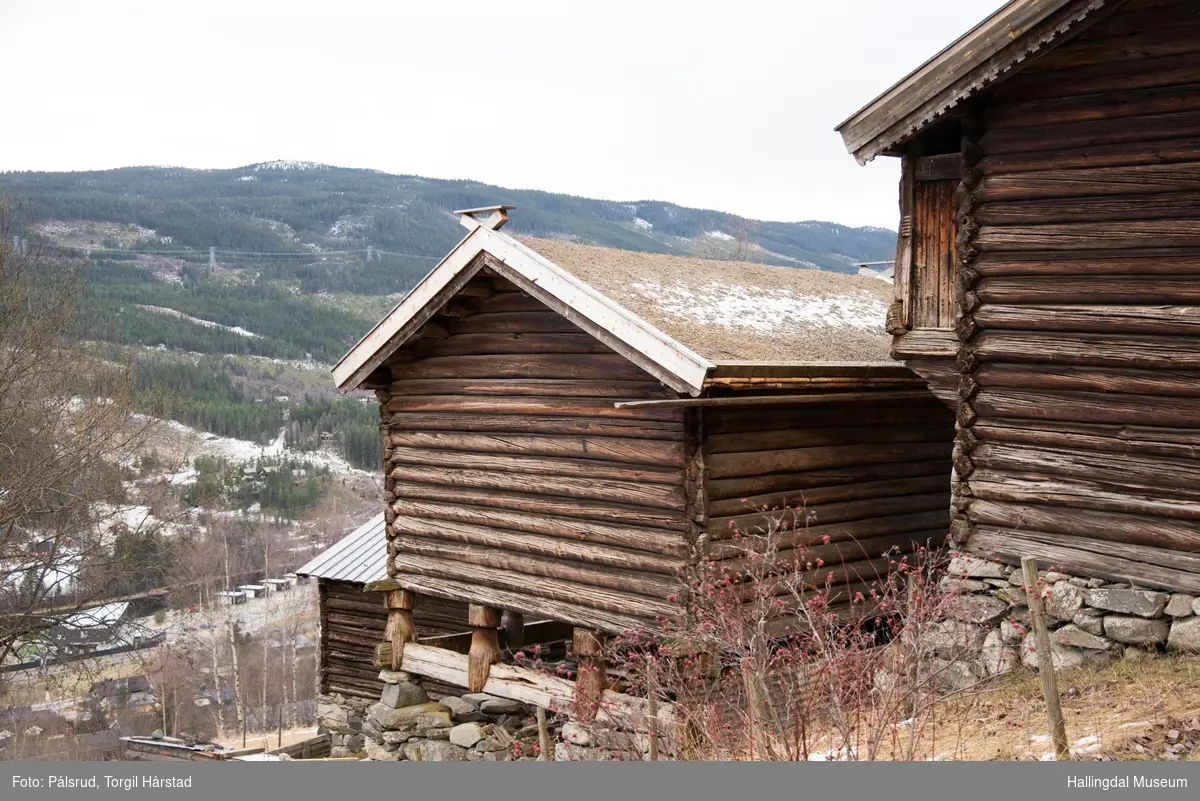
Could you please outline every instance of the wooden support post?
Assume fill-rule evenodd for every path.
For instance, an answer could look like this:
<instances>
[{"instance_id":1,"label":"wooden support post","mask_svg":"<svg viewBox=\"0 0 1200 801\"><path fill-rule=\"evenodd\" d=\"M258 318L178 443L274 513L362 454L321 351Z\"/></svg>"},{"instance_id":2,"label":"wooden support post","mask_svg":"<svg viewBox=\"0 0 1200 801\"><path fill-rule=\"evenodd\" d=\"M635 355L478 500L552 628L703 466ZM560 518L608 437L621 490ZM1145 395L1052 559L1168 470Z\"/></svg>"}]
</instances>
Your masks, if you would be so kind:
<instances>
[{"instance_id":1,"label":"wooden support post","mask_svg":"<svg viewBox=\"0 0 1200 801\"><path fill-rule=\"evenodd\" d=\"M1036 558L1024 556L1021 561L1026 592L1028 598L1042 688L1046 703L1052 739L1055 747L1056 757L1060 762L1071 759L1057 685L1048 627L1045 615L1044 604L1038 584L1038 571Z\"/></svg>"},{"instance_id":2,"label":"wooden support post","mask_svg":"<svg viewBox=\"0 0 1200 801\"><path fill-rule=\"evenodd\" d=\"M576 627L573 633L573 650L578 658L578 671L576 681L576 695L575 702L577 716L581 723L591 724L596 718L603 693L608 686L604 656L604 635L596 630Z\"/></svg>"},{"instance_id":3,"label":"wooden support post","mask_svg":"<svg viewBox=\"0 0 1200 801\"><path fill-rule=\"evenodd\" d=\"M539 738L539 754L536 761L553 761L553 753L548 728L546 708L538 706L536 710L537 722Z\"/></svg>"},{"instance_id":4,"label":"wooden support post","mask_svg":"<svg viewBox=\"0 0 1200 801\"><path fill-rule=\"evenodd\" d=\"M413 615L417 596L415 592L403 589L391 590L385 594L385 602L388 609L388 618L385 630L385 639L391 646L390 670L400 670L402 666L404 643L418 641Z\"/></svg>"},{"instance_id":5,"label":"wooden support post","mask_svg":"<svg viewBox=\"0 0 1200 801\"><path fill-rule=\"evenodd\" d=\"M502 617L502 624L504 628L506 637L506 647L511 650L516 650L524 647L524 618L521 613L508 610L504 610Z\"/></svg>"},{"instance_id":6,"label":"wooden support post","mask_svg":"<svg viewBox=\"0 0 1200 801\"><path fill-rule=\"evenodd\" d=\"M468 673L468 689L472 692L481 692L489 677L490 666L500 660L500 649L497 628L501 623L501 610L477 604L468 604L468 624L473 629L469 654Z\"/></svg>"}]
</instances>

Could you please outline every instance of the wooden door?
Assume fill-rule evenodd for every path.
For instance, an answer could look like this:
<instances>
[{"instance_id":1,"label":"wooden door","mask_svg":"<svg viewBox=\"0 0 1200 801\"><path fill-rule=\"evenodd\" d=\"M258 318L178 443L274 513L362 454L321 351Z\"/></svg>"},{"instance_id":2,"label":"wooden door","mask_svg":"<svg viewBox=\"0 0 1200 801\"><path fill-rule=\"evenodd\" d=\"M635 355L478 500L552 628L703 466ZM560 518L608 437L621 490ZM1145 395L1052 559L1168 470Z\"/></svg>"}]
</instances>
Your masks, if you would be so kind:
<instances>
[{"instance_id":1,"label":"wooden door","mask_svg":"<svg viewBox=\"0 0 1200 801\"><path fill-rule=\"evenodd\" d=\"M954 326L958 309L955 296L957 281L955 192L958 184L958 180L917 180L914 187L913 234L913 269L911 287L912 329L940 328L947 329Z\"/></svg>"}]
</instances>

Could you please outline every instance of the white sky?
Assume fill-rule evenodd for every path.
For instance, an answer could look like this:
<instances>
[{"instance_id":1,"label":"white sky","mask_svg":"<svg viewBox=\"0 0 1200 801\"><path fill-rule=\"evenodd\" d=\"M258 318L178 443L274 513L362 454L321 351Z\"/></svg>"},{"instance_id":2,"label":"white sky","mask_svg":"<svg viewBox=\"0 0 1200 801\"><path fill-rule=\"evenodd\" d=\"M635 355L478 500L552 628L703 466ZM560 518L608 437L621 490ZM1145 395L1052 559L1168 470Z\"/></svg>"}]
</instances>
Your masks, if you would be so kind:
<instances>
[{"instance_id":1,"label":"white sky","mask_svg":"<svg viewBox=\"0 0 1200 801\"><path fill-rule=\"evenodd\" d=\"M77 170L139 165L227 168L276 159L295 159L619 200L661 200L773 220L818 219L895 227L897 165L886 157L860 169L832 127L998 7L1001 0L591 0L155 0L0 0L0 40L6 63L6 123L0 127L0 170Z\"/></svg>"}]
</instances>

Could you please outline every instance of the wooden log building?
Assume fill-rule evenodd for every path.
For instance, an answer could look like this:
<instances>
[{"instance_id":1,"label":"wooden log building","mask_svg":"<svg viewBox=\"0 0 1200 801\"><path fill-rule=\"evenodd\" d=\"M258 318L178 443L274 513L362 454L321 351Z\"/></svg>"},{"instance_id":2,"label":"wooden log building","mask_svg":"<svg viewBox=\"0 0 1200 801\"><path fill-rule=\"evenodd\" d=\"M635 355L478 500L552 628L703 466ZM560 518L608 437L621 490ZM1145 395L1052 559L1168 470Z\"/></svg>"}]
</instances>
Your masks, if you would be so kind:
<instances>
[{"instance_id":1,"label":"wooden log building","mask_svg":"<svg viewBox=\"0 0 1200 801\"><path fill-rule=\"evenodd\" d=\"M395 588L387 576L387 549L383 515L379 514L349 534L296 571L297 575L316 578L320 629L318 657L318 693L325 695L339 694L352 697L377 700L383 688L378 669L372 667L375 646L382 640L387 621L387 611L384 601L387 590ZM465 631L466 605L458 602L428 597L414 613L424 635L433 636Z\"/></svg>"},{"instance_id":2,"label":"wooden log building","mask_svg":"<svg viewBox=\"0 0 1200 801\"><path fill-rule=\"evenodd\" d=\"M1200 5L1193 0L1014 0L838 126L846 147L862 164L881 154L901 159L900 226L894 302L887 318L895 356L924 377L957 414L951 532L971 551L1012 563L1028 554L1069 573L1192 593L1200 592L1200 324Z\"/></svg>"},{"instance_id":3,"label":"wooden log building","mask_svg":"<svg viewBox=\"0 0 1200 801\"><path fill-rule=\"evenodd\" d=\"M736 558L730 524L751 532L766 522L753 508L805 505L812 527L787 535L783 547L819 546L847 585L875 577L889 548L904 552L947 536L952 416L918 375L889 361L883 323L891 291L886 281L820 271L626 252L555 241L514 238L500 231L511 206L459 211L468 235L404 300L333 368L340 390L375 389L379 398L384 441L388 574L400 589L388 595L390 651L397 667L414 635L410 611L418 598L431 596L467 602L474 636L469 687L483 686L503 609L512 634L532 614L575 625L575 650L583 659L602 645L605 634L655 629L685 613L680 576L699 560Z\"/></svg>"}]
</instances>

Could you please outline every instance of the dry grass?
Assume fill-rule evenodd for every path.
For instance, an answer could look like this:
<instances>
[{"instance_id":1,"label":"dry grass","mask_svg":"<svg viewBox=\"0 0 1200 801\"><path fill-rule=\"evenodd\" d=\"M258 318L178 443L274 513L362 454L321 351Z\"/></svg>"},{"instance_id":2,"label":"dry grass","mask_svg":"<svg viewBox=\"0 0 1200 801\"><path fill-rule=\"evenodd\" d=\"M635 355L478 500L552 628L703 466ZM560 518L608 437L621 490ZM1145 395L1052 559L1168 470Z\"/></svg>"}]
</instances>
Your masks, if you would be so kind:
<instances>
[{"instance_id":1,"label":"dry grass","mask_svg":"<svg viewBox=\"0 0 1200 801\"><path fill-rule=\"evenodd\" d=\"M707 358L718 360L848 362L889 362L890 339L884 331L884 314L894 288L881 280L818 270L618 250L555 240L521 237L520 241L643 319ZM865 329L843 323L828 325L785 320L787 311L812 299L854 299L878 310L878 321ZM728 309L735 319L719 322L724 313L693 314L739 291L758 300ZM694 300L672 302L661 293L681 292ZM634 285L648 283L659 287L654 292Z\"/></svg>"},{"instance_id":2,"label":"dry grass","mask_svg":"<svg viewBox=\"0 0 1200 801\"><path fill-rule=\"evenodd\" d=\"M1155 759L1155 749L1137 751L1135 740L1141 737L1160 742L1169 729L1200 714L1200 658L1162 657L1137 662L1122 660L1104 665L1091 665L1060 672L1058 678L1069 741L1074 745L1085 738L1097 738L1078 746L1081 751L1090 747L1096 749L1076 755L1078 759L1092 760L1104 756L1126 759ZM937 707L936 716L921 733L920 758L975 761L990 760L1037 760L1052 750L1040 682L1036 673L1023 669L972 695L948 699ZM1180 756L1186 760L1200 760L1200 750Z\"/></svg>"},{"instance_id":3,"label":"dry grass","mask_svg":"<svg viewBox=\"0 0 1200 801\"><path fill-rule=\"evenodd\" d=\"M248 734L246 740L246 747L262 747L269 751L279 747L279 736L277 731L264 734ZM282 735L282 746L286 746L317 737L317 730L315 726L307 728L285 729ZM241 734L231 732L225 738L213 740L223 745L234 748L240 748L242 744Z\"/></svg>"}]
</instances>

